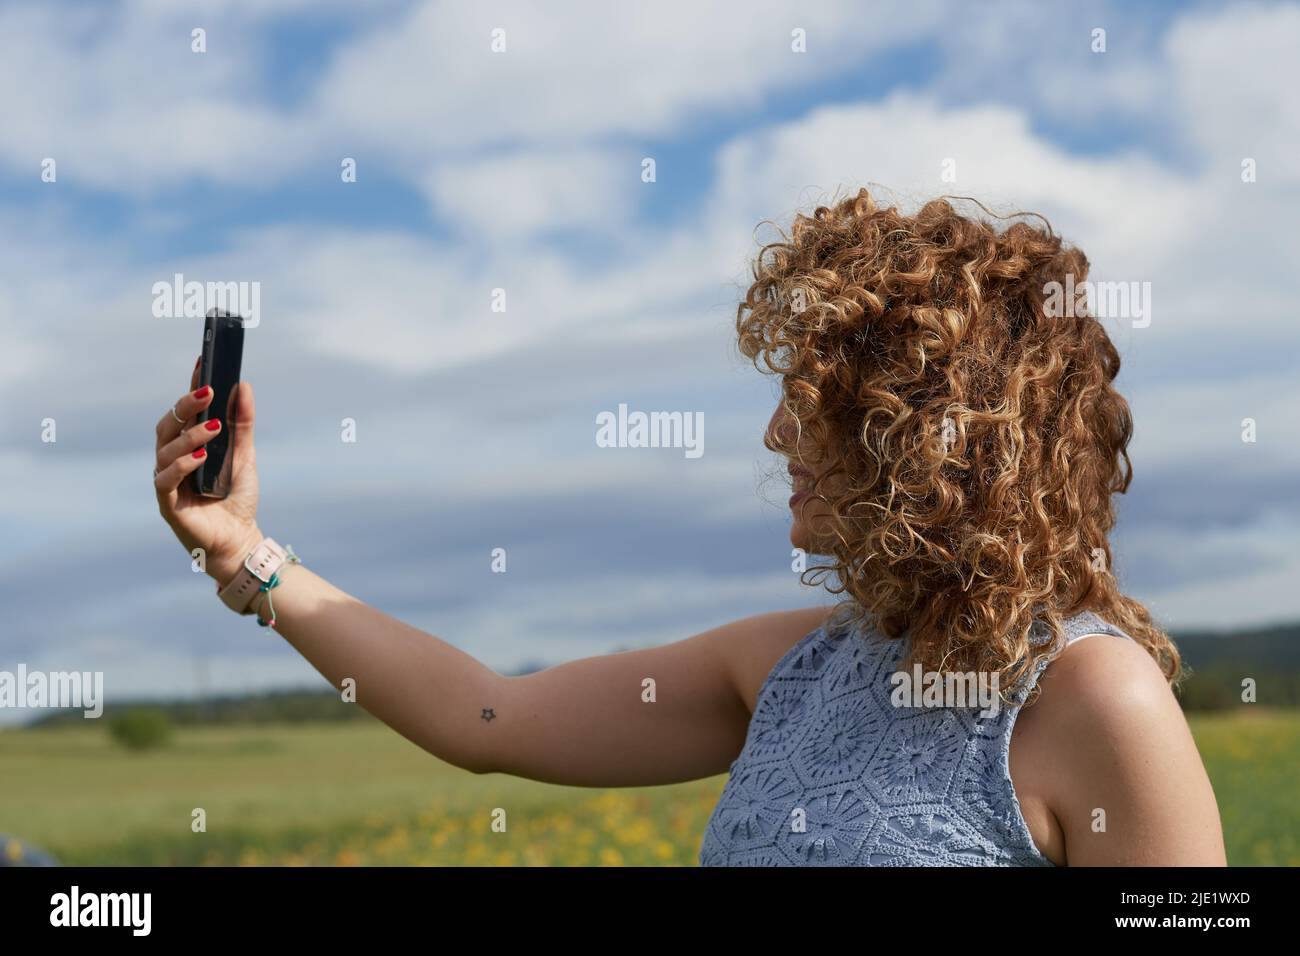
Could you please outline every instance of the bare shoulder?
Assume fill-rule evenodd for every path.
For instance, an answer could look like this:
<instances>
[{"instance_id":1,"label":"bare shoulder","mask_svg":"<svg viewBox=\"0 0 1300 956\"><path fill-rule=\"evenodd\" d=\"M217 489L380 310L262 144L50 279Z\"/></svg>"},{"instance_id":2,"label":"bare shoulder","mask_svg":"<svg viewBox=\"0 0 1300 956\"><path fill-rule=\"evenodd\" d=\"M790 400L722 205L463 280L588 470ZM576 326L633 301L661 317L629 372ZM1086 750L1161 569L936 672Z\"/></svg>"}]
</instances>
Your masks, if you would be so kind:
<instances>
[{"instance_id":1,"label":"bare shoulder","mask_svg":"<svg viewBox=\"0 0 1300 956\"><path fill-rule=\"evenodd\" d=\"M1148 652L1135 642L1104 633L1078 638L1047 667L1041 682L1040 706L1055 717L1052 723L1066 729L1085 723L1097 733L1109 728L1115 731L1136 730L1139 725L1152 729L1151 722L1185 724L1179 705L1162 672Z\"/></svg>"},{"instance_id":2,"label":"bare shoulder","mask_svg":"<svg viewBox=\"0 0 1300 956\"><path fill-rule=\"evenodd\" d=\"M1041 782L1046 804L1061 826L1068 860L1073 865L1223 865L1223 846L1216 802L1187 721L1161 670L1144 648L1130 640L1099 634L1076 640L1044 670L1039 700L1025 711L1036 761L1051 772L1035 775Z\"/></svg>"},{"instance_id":3,"label":"bare shoulder","mask_svg":"<svg viewBox=\"0 0 1300 956\"><path fill-rule=\"evenodd\" d=\"M719 651L724 657L738 694L752 715L762 684L782 655L801 639L822 625L833 609L829 605L811 608L765 613L738 620L717 629L712 633Z\"/></svg>"}]
</instances>

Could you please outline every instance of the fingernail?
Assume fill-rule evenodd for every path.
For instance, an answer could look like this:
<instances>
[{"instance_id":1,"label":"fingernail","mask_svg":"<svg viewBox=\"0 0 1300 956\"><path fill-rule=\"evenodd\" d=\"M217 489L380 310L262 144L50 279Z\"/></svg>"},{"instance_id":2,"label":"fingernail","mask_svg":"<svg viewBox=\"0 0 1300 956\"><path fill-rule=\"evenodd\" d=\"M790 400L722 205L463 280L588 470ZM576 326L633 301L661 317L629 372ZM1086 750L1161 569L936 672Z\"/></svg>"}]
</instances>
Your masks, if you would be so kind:
<instances>
[{"instance_id":1,"label":"fingernail","mask_svg":"<svg viewBox=\"0 0 1300 956\"><path fill-rule=\"evenodd\" d=\"M203 448L199 448L192 453L192 457L195 459L203 459L206 455L206 450Z\"/></svg>"},{"instance_id":2,"label":"fingernail","mask_svg":"<svg viewBox=\"0 0 1300 956\"><path fill-rule=\"evenodd\" d=\"M205 429L209 431L217 431L221 426L220 419L209 419L205 424Z\"/></svg>"},{"instance_id":3,"label":"fingernail","mask_svg":"<svg viewBox=\"0 0 1300 956\"><path fill-rule=\"evenodd\" d=\"M207 397L208 393L211 391L210 386L205 385L193 392L193 397L200 399Z\"/></svg>"}]
</instances>

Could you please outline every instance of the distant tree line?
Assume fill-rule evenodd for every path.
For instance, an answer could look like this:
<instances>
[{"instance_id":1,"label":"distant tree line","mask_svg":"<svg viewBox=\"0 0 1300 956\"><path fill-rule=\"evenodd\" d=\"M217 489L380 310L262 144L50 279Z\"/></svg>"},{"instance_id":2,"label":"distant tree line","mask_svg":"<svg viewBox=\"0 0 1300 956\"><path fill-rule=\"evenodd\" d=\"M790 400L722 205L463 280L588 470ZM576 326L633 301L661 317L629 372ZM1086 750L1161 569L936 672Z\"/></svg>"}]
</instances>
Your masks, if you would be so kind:
<instances>
[{"instance_id":1,"label":"distant tree line","mask_svg":"<svg viewBox=\"0 0 1300 956\"><path fill-rule=\"evenodd\" d=\"M1254 681L1256 704L1266 707L1300 708L1300 623L1223 633L1193 632L1173 635L1190 675L1178 694L1185 711L1219 710L1242 706L1243 681ZM107 718L145 709L156 715L148 719L134 713L126 722L127 731L115 731L133 739L161 735L157 713L165 715L167 723L178 726L205 724L284 723L374 720L359 704L343 702L338 691L326 689L275 691L255 694L216 696L202 699L109 701L105 709ZM55 711L32 723L32 727L84 725L82 710ZM511 673L517 675L537 671L548 665L533 662Z\"/></svg>"},{"instance_id":2,"label":"distant tree line","mask_svg":"<svg viewBox=\"0 0 1300 956\"><path fill-rule=\"evenodd\" d=\"M159 729L158 715L164 715L167 723L175 726L370 720L375 719L358 704L343 701L340 692L327 687L321 690L285 690L248 694L211 696L200 699L114 699L109 693L105 708L105 718L113 729L114 737L130 747L128 741L166 736ZM84 710L54 710L29 724L33 728L86 725ZM516 676L542 669L546 665L530 663L510 673Z\"/></svg>"},{"instance_id":3,"label":"distant tree line","mask_svg":"<svg viewBox=\"0 0 1300 956\"><path fill-rule=\"evenodd\" d=\"M1172 635L1191 675L1183 686L1180 697L1185 710L1214 710L1240 706L1245 688L1243 682L1253 681L1255 702L1266 707L1300 707L1300 623L1223 633L1198 632Z\"/></svg>"}]
</instances>

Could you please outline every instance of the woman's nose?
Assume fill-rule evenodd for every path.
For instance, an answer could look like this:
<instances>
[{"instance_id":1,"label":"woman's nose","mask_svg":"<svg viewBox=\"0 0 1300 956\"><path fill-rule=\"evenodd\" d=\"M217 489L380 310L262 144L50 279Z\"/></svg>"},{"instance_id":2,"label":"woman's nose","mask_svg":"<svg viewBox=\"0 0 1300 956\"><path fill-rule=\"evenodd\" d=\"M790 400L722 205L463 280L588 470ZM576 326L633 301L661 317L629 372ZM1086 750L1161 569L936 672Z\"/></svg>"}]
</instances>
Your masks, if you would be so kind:
<instances>
[{"instance_id":1,"label":"woman's nose","mask_svg":"<svg viewBox=\"0 0 1300 956\"><path fill-rule=\"evenodd\" d=\"M774 413L769 422L764 439L765 446L774 451L789 449L793 445L795 438L795 422L793 417L784 406L780 406Z\"/></svg>"}]
</instances>

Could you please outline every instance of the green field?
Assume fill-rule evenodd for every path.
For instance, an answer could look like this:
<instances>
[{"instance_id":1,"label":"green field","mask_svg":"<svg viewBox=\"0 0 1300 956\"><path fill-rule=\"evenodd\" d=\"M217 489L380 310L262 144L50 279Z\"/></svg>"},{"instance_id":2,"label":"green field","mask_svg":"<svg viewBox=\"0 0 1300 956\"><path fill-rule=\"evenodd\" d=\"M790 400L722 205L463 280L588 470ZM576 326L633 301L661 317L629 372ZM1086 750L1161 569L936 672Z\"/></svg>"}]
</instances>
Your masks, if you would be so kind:
<instances>
[{"instance_id":1,"label":"green field","mask_svg":"<svg viewBox=\"0 0 1300 956\"><path fill-rule=\"evenodd\" d=\"M726 777L666 787L612 790L559 787L496 774L477 776L441 763L376 722L181 728L166 748L136 755L118 748L99 725L0 732L0 831L38 844L67 864L414 865L695 865L701 833ZM1300 713L1253 711L1248 716L1192 715L1191 723L1212 779L1221 810L1231 865L1300 865ZM207 832L191 832L192 810L206 811ZM492 815L497 808L505 811L506 833L492 833Z\"/></svg>"}]
</instances>

